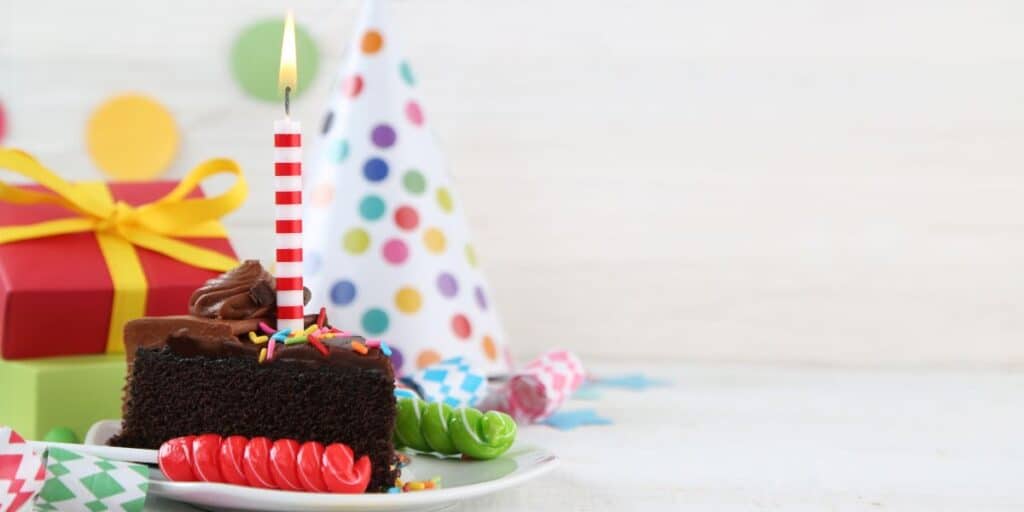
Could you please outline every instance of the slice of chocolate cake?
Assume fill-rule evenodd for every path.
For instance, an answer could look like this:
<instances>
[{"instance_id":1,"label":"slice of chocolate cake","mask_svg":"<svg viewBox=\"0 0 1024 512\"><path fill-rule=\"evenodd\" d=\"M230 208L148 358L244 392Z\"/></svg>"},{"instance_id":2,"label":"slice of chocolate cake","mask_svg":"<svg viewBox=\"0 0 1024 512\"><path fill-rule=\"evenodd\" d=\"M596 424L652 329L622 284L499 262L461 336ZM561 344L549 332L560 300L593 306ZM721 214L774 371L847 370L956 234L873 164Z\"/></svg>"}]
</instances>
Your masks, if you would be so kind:
<instances>
[{"instance_id":1,"label":"slice of chocolate cake","mask_svg":"<svg viewBox=\"0 0 1024 512\"><path fill-rule=\"evenodd\" d=\"M274 326L274 280L256 261L248 261L197 290L190 302L190 316L140 318L126 324L125 339L129 369L124 398L122 432L109 443L116 446L156 449L169 438L208 433L306 441L347 444L358 457L369 455L373 471L368 490L380 492L392 486L397 475L391 464L395 453L392 442L396 411L393 370L389 359L376 347L366 347L360 337L332 333L316 344L276 342L273 357L265 357L268 342L258 326L260 322ZM307 326L315 324L316 316L306 318Z\"/></svg>"}]
</instances>

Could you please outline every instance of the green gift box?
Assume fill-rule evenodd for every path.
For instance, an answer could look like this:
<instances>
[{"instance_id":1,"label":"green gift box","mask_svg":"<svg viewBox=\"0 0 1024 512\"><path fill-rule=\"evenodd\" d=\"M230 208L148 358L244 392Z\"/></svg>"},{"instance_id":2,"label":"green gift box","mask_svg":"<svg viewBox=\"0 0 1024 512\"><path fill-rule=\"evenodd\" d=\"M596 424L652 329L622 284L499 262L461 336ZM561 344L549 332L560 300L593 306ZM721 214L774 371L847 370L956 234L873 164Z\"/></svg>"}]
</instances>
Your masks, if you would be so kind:
<instances>
[{"instance_id":1,"label":"green gift box","mask_svg":"<svg viewBox=\"0 0 1024 512\"><path fill-rule=\"evenodd\" d=\"M41 439L51 428L68 427L82 438L94 422L103 419L119 418L121 414L121 402L126 370L125 356L121 354L96 355L12 360L0 360L0 425L9 425L27 439Z\"/></svg>"}]
</instances>

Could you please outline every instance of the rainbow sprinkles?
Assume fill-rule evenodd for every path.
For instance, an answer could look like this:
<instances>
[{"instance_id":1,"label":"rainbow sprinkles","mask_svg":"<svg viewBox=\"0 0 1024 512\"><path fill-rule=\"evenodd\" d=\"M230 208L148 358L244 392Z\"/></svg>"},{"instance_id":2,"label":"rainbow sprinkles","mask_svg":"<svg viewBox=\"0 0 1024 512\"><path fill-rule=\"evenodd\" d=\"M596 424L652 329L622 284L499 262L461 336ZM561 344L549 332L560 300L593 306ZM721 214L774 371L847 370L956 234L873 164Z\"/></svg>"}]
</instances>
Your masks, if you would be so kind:
<instances>
[{"instance_id":1,"label":"rainbow sprinkles","mask_svg":"<svg viewBox=\"0 0 1024 512\"><path fill-rule=\"evenodd\" d=\"M318 350L325 357L329 356L329 351L322 341L340 336L349 336L349 332L333 327L326 326L326 308L321 308L316 323L303 330L294 332L290 329L276 330L264 322L259 322L258 327L264 334L258 334L254 330L248 333L249 340L254 344L267 344L259 353L258 360L260 364L274 360L278 343L282 343L286 346L308 343ZM370 348L377 348L387 357L392 356L392 351L385 342L379 339L370 339L363 343L354 340L350 342L352 350L362 355L367 355Z\"/></svg>"}]
</instances>

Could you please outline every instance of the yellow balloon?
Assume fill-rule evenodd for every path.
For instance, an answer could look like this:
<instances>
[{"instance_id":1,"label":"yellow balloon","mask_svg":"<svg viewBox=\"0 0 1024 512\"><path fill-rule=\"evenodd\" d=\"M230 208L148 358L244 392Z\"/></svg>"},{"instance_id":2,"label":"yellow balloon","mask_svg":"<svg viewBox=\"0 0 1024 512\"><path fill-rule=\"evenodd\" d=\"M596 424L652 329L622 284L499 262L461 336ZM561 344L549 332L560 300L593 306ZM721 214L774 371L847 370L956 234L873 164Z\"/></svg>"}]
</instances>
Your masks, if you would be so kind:
<instances>
[{"instance_id":1,"label":"yellow balloon","mask_svg":"<svg viewBox=\"0 0 1024 512\"><path fill-rule=\"evenodd\" d=\"M126 94L111 98L99 106L93 113L87 124L86 136L88 150L94 162L107 175L118 180L133 181L149 180L157 177L167 169L174 157L179 143L179 134L173 117L163 105L148 97L136 94Z\"/></svg>"}]
</instances>

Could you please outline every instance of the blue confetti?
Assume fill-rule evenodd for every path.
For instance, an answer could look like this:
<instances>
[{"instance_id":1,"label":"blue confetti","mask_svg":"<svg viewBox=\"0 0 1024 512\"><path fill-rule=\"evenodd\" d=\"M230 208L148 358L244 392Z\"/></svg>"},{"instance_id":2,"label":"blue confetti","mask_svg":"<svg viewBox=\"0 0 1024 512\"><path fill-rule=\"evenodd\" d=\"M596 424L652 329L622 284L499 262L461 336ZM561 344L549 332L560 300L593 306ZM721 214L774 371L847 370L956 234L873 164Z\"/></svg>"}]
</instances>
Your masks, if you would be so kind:
<instances>
[{"instance_id":1,"label":"blue confetti","mask_svg":"<svg viewBox=\"0 0 1024 512\"><path fill-rule=\"evenodd\" d=\"M596 425L608 425L612 424L612 420L599 416L595 410L591 409L581 409L577 410L556 412L541 423L564 431L574 429L581 426Z\"/></svg>"},{"instance_id":2,"label":"blue confetti","mask_svg":"<svg viewBox=\"0 0 1024 512\"><path fill-rule=\"evenodd\" d=\"M643 391L649 388L667 386L671 383L663 379L653 379L639 373L610 377L598 377L586 383L603 387L613 387L623 389L638 391Z\"/></svg>"},{"instance_id":3,"label":"blue confetti","mask_svg":"<svg viewBox=\"0 0 1024 512\"><path fill-rule=\"evenodd\" d=\"M583 383L571 397L573 400L600 400L601 394L599 387L588 381Z\"/></svg>"}]
</instances>

